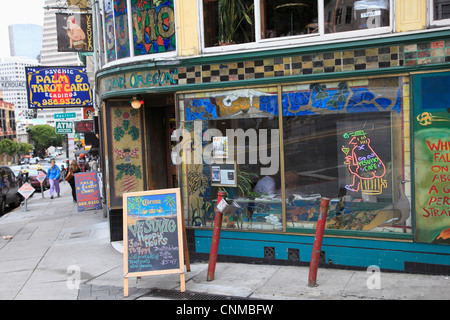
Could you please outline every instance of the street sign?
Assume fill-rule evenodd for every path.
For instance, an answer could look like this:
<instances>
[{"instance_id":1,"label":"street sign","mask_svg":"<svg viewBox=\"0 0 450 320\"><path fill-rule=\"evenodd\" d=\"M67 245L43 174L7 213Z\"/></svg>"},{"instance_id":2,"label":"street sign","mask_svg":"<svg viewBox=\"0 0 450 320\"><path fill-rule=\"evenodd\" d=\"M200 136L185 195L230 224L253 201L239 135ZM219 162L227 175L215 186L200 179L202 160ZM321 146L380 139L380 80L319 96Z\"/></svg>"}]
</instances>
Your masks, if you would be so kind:
<instances>
[{"instance_id":1,"label":"street sign","mask_svg":"<svg viewBox=\"0 0 450 320\"><path fill-rule=\"evenodd\" d=\"M73 122L69 121L56 121L55 130L56 130L56 134L66 134L73 133Z\"/></svg>"},{"instance_id":2,"label":"street sign","mask_svg":"<svg viewBox=\"0 0 450 320\"><path fill-rule=\"evenodd\" d=\"M58 113L54 114L54 119L61 119L76 118L76 113L74 112L70 112L72 113Z\"/></svg>"},{"instance_id":3,"label":"street sign","mask_svg":"<svg viewBox=\"0 0 450 320\"><path fill-rule=\"evenodd\" d=\"M39 182L41 184L43 183L46 177L46 174L44 172L40 171L36 177L36 178Z\"/></svg>"},{"instance_id":4,"label":"street sign","mask_svg":"<svg viewBox=\"0 0 450 320\"><path fill-rule=\"evenodd\" d=\"M26 199L27 199L33 194L35 190L29 183L26 183L22 185L22 187L17 191Z\"/></svg>"}]
</instances>

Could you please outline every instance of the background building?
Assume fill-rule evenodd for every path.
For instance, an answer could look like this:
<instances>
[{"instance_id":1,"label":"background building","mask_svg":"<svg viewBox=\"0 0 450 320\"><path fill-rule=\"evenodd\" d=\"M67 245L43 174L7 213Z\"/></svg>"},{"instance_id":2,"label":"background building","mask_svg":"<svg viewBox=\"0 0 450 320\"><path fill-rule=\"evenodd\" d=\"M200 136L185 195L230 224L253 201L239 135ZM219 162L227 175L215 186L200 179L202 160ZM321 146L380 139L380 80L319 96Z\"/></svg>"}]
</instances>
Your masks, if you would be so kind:
<instances>
[{"instance_id":1,"label":"background building","mask_svg":"<svg viewBox=\"0 0 450 320\"><path fill-rule=\"evenodd\" d=\"M41 52L42 44L42 26L31 24L18 24L14 25L10 25L9 28L10 52L11 56L18 56L27 57L39 61Z\"/></svg>"},{"instance_id":2,"label":"background building","mask_svg":"<svg viewBox=\"0 0 450 320\"><path fill-rule=\"evenodd\" d=\"M15 124L14 107L12 103L5 102L0 95L0 140L6 139L15 140L16 138Z\"/></svg>"},{"instance_id":3,"label":"background building","mask_svg":"<svg viewBox=\"0 0 450 320\"><path fill-rule=\"evenodd\" d=\"M26 132L26 127L32 123L36 117L36 111L28 109L27 93L26 86L25 67L39 65L37 60L24 57L15 57L2 58L0 62L0 77L1 89L3 93L3 100L14 105L15 113L17 136L19 142L28 142L28 135Z\"/></svg>"}]
</instances>

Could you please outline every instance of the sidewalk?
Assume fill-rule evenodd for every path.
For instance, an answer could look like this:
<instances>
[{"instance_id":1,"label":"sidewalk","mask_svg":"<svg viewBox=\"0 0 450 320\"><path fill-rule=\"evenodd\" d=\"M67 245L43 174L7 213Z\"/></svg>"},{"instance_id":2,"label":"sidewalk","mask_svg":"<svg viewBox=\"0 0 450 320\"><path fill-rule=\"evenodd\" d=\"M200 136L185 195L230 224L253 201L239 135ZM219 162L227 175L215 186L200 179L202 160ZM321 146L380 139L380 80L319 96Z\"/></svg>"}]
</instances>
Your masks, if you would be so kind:
<instances>
[{"instance_id":1,"label":"sidewalk","mask_svg":"<svg viewBox=\"0 0 450 320\"><path fill-rule=\"evenodd\" d=\"M7 300L150 300L234 300L238 299L279 300L378 300L397 299L401 300L420 299L432 300L439 299L450 300L450 277L380 272L379 277L379 289L369 289L371 273L356 271L329 269L319 269L317 281L319 285L313 288L307 286L309 269L305 267L276 266L228 263L217 263L214 281L206 281L208 263L192 263L190 272L186 273L186 293L180 293L179 275L167 275L144 277L137 282L132 278L129 282L129 297L123 298L123 280L122 243L109 243L109 232L108 221L101 210L78 212L76 204L72 202L70 186L66 183L61 183L62 197L51 200L47 190L44 200L38 191L28 202L28 212L22 206L0 218L0 300Z\"/></svg>"}]
</instances>

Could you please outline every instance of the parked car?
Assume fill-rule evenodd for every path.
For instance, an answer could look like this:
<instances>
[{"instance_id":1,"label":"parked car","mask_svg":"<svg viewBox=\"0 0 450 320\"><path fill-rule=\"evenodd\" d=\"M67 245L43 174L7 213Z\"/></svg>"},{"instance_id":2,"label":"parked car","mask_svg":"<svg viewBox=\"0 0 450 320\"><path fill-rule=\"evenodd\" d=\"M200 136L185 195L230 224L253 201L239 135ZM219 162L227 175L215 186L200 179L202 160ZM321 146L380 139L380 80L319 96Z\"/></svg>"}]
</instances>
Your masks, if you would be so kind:
<instances>
[{"instance_id":1,"label":"parked car","mask_svg":"<svg viewBox=\"0 0 450 320\"><path fill-rule=\"evenodd\" d=\"M14 173L17 178L22 171L24 167L25 166L19 165L15 165L17 166L9 166L9 167Z\"/></svg>"},{"instance_id":2,"label":"parked car","mask_svg":"<svg viewBox=\"0 0 450 320\"><path fill-rule=\"evenodd\" d=\"M6 205L10 207L17 207L22 203L23 198L18 191L19 187L19 182L13 171L9 167L5 166L0 166L0 185L1 191L0 202L1 200L0 207L0 216L4 214Z\"/></svg>"},{"instance_id":3,"label":"parked car","mask_svg":"<svg viewBox=\"0 0 450 320\"><path fill-rule=\"evenodd\" d=\"M35 158L30 158L29 163L30 165L34 165L38 163L39 163L39 158L37 157L33 157Z\"/></svg>"},{"instance_id":4,"label":"parked car","mask_svg":"<svg viewBox=\"0 0 450 320\"><path fill-rule=\"evenodd\" d=\"M50 186L49 187L49 182L46 175L46 177L42 184L42 189L44 190L41 190L41 186L39 181L36 178L39 173L39 172L43 172L47 175L46 172L44 170L34 169L28 169L28 174L29 182L36 190L37 191L43 191L47 190Z\"/></svg>"}]
</instances>

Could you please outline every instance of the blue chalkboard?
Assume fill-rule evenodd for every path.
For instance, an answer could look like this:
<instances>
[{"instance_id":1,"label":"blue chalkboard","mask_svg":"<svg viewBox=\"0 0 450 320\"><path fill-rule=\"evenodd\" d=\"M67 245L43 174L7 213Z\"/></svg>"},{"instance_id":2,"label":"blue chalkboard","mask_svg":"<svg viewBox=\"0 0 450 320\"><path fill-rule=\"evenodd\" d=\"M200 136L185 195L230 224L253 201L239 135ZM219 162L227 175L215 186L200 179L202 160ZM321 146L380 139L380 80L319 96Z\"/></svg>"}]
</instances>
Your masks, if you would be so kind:
<instances>
[{"instance_id":1,"label":"blue chalkboard","mask_svg":"<svg viewBox=\"0 0 450 320\"><path fill-rule=\"evenodd\" d=\"M165 273L165 271L180 272L184 272L182 225L182 219L179 189L162 190L141 192L124 194L124 241L124 258L125 275L129 276L133 274L138 275Z\"/></svg>"}]
</instances>

